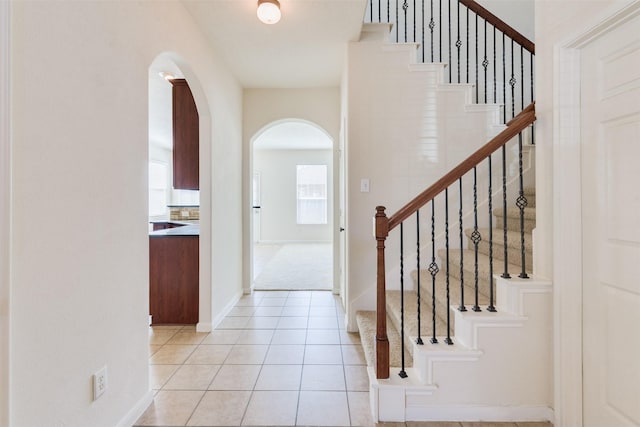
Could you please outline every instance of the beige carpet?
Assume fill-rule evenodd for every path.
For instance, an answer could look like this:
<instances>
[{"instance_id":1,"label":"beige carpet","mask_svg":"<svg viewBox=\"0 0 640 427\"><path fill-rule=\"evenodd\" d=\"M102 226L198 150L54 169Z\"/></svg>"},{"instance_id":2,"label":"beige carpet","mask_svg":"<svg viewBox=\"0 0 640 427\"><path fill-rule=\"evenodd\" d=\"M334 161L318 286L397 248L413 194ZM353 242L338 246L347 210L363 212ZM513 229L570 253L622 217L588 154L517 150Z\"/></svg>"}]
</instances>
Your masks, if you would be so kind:
<instances>
[{"instance_id":1,"label":"beige carpet","mask_svg":"<svg viewBox=\"0 0 640 427\"><path fill-rule=\"evenodd\" d=\"M254 245L254 290L331 290L333 285L332 243L294 243L279 245L264 245L258 244Z\"/></svg>"}]
</instances>

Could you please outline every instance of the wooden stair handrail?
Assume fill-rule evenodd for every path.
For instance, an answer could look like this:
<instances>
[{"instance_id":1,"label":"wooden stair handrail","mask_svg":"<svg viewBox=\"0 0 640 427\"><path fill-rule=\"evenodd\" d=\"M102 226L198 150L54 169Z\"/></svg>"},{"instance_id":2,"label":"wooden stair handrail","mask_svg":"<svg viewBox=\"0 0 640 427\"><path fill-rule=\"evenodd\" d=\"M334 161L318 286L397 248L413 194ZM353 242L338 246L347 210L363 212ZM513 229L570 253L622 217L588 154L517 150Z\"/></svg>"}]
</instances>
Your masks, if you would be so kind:
<instances>
[{"instance_id":1,"label":"wooden stair handrail","mask_svg":"<svg viewBox=\"0 0 640 427\"><path fill-rule=\"evenodd\" d=\"M465 174L518 134L535 121L535 103L532 103L515 117L507 123L507 127L490 141L479 149L424 191L417 196L388 219L388 224L387 233L393 229L427 203L433 199L441 192L457 181Z\"/></svg>"},{"instance_id":2,"label":"wooden stair handrail","mask_svg":"<svg viewBox=\"0 0 640 427\"><path fill-rule=\"evenodd\" d=\"M526 37L492 13L474 0L459 0L459 2L482 18L516 42L529 52L535 55L535 44Z\"/></svg>"}]
</instances>

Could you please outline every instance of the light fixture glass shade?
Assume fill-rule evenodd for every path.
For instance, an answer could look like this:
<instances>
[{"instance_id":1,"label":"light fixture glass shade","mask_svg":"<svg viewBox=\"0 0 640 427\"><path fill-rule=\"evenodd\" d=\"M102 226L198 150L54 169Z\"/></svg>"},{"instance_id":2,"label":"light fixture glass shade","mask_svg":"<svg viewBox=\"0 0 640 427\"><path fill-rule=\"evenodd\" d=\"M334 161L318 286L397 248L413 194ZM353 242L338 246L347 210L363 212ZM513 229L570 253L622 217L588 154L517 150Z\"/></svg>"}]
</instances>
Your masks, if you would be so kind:
<instances>
[{"instance_id":1,"label":"light fixture glass shade","mask_svg":"<svg viewBox=\"0 0 640 427\"><path fill-rule=\"evenodd\" d=\"M266 24L275 24L280 20L281 16L280 5L278 0L258 0L258 4L257 15L259 20Z\"/></svg>"}]
</instances>

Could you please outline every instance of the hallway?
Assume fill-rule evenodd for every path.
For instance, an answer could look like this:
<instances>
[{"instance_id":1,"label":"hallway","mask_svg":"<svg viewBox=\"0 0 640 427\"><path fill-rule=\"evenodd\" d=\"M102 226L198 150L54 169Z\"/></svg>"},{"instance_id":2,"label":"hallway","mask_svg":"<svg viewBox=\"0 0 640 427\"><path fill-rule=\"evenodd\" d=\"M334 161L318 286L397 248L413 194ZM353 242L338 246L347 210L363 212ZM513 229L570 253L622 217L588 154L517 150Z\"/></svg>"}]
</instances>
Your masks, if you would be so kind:
<instances>
[{"instance_id":1,"label":"hallway","mask_svg":"<svg viewBox=\"0 0 640 427\"><path fill-rule=\"evenodd\" d=\"M244 296L216 330L210 333L199 333L189 326L162 326L150 328L150 382L156 394L154 402L136 424L142 426L179 425L202 426L279 425L368 426L373 424L369 414L369 400L366 364L358 335L346 333L342 320L344 314L339 298L326 291L256 291L252 296Z\"/></svg>"}]
</instances>

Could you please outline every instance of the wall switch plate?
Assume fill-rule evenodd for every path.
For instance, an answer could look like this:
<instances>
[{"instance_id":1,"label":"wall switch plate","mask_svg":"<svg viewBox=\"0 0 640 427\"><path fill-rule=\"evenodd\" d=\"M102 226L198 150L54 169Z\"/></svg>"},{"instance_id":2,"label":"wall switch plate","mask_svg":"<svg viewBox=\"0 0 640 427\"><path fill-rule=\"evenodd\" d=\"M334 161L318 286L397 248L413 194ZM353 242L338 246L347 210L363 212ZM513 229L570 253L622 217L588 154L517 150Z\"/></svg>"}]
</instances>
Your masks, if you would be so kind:
<instances>
[{"instance_id":1,"label":"wall switch plate","mask_svg":"<svg viewBox=\"0 0 640 427\"><path fill-rule=\"evenodd\" d=\"M102 368L93 375L93 399L94 401L103 395L106 390L107 386L107 367L105 366Z\"/></svg>"},{"instance_id":2,"label":"wall switch plate","mask_svg":"<svg viewBox=\"0 0 640 427\"><path fill-rule=\"evenodd\" d=\"M369 183L370 185L369 179L361 179L360 191L364 193L370 192L369 191Z\"/></svg>"}]
</instances>

